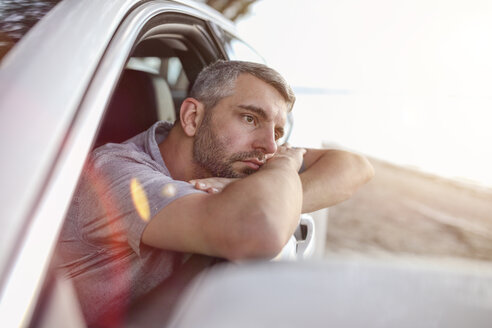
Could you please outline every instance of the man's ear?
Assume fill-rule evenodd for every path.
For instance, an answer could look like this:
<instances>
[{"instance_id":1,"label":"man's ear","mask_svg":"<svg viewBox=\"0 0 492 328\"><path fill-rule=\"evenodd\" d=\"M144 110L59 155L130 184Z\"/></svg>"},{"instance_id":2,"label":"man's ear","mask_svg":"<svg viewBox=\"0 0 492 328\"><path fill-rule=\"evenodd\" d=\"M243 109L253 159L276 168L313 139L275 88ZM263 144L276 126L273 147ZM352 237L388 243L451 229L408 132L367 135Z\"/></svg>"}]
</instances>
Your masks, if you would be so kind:
<instances>
[{"instance_id":1,"label":"man's ear","mask_svg":"<svg viewBox=\"0 0 492 328\"><path fill-rule=\"evenodd\" d=\"M183 102L180 108L180 122L182 127L185 134L191 137L195 135L197 130L203 119L205 109L203 104L197 100L193 98L186 98Z\"/></svg>"}]
</instances>

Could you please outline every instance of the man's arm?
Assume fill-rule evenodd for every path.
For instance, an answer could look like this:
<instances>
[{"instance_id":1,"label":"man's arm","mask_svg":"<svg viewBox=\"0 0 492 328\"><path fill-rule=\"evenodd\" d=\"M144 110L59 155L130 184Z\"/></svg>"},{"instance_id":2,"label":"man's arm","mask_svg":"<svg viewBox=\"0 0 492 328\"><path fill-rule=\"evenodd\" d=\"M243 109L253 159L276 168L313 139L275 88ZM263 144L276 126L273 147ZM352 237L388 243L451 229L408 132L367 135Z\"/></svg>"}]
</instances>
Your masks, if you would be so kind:
<instances>
[{"instance_id":1,"label":"man's arm","mask_svg":"<svg viewBox=\"0 0 492 328\"><path fill-rule=\"evenodd\" d=\"M351 197L356 190L371 179L374 175L373 167L365 157L349 152L338 150L316 149L307 149L304 159L305 170L300 174L303 190L303 200L302 213L308 213L337 204ZM191 181L197 189L203 190L212 193L220 192L225 186L238 179L216 178L211 178Z\"/></svg>"},{"instance_id":2,"label":"man's arm","mask_svg":"<svg viewBox=\"0 0 492 328\"><path fill-rule=\"evenodd\" d=\"M354 192L361 186L370 180L374 175L374 170L372 166L365 157L352 153L344 151L331 149L307 149L304 159L305 170L300 174L303 190L303 201L302 212L305 213L311 212L337 204L351 197Z\"/></svg>"},{"instance_id":3,"label":"man's arm","mask_svg":"<svg viewBox=\"0 0 492 328\"><path fill-rule=\"evenodd\" d=\"M153 247L184 252L198 253L226 258L232 260L260 257L273 257L279 252L296 229L302 206L302 184L297 172L301 164L304 150L280 147L277 153L256 173L227 185L220 193L188 195L175 200L159 212L147 225L142 236L142 242Z\"/></svg>"}]
</instances>

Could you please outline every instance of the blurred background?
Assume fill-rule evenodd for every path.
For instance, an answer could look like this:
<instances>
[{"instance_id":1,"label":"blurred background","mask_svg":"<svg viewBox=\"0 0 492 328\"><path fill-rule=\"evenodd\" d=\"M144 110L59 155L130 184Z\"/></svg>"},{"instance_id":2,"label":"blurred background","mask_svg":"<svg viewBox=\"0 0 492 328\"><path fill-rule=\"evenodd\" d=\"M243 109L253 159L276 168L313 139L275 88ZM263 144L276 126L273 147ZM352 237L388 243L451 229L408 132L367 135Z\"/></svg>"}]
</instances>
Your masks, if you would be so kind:
<instances>
[{"instance_id":1,"label":"blurred background","mask_svg":"<svg viewBox=\"0 0 492 328\"><path fill-rule=\"evenodd\" d=\"M420 0L410 1L376 0L371 1L357 0L289 0L225 1L206 1L235 21L240 34L262 54L270 65L282 73L294 87L297 97L294 113L294 126L291 143L299 146L342 148L365 154L376 168L376 177L350 200L330 209L325 256L360 256L402 258L408 257L436 261L491 261L492 254L492 130L489 126L492 121L492 2L487 0Z\"/></svg>"}]
</instances>

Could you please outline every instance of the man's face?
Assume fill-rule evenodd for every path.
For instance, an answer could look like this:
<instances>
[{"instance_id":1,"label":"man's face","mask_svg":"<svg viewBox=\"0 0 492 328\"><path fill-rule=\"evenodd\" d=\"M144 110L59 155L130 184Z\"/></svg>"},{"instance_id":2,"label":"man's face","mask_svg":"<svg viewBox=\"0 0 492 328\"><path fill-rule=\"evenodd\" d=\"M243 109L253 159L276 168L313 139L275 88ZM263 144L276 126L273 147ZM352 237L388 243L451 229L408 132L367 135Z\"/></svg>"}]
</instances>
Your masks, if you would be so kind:
<instances>
[{"instance_id":1,"label":"man's face","mask_svg":"<svg viewBox=\"0 0 492 328\"><path fill-rule=\"evenodd\" d=\"M276 140L282 136L287 114L287 104L279 92L273 87L259 79L249 74L241 74L238 78L232 95L223 99L212 109L208 109L195 137L193 152L193 158L198 167L197 177L219 177L240 178L255 172L264 164L266 160L273 156L277 149Z\"/></svg>"}]
</instances>

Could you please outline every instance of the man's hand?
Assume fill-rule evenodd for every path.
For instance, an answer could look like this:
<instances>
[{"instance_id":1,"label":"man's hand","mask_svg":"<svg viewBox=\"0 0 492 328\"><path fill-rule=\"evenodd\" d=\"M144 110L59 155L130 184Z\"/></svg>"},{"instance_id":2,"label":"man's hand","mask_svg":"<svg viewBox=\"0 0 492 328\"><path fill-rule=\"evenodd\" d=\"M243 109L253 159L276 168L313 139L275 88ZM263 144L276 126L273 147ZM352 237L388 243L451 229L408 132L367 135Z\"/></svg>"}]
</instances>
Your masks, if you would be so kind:
<instances>
[{"instance_id":1,"label":"man's hand","mask_svg":"<svg viewBox=\"0 0 492 328\"><path fill-rule=\"evenodd\" d=\"M218 193L222 191L227 185L233 182L238 180L238 178L229 178L215 177L210 178L198 179L188 181L197 189L208 192L210 194Z\"/></svg>"},{"instance_id":2,"label":"man's hand","mask_svg":"<svg viewBox=\"0 0 492 328\"><path fill-rule=\"evenodd\" d=\"M303 161L303 157L307 150L303 148L292 148L289 144L285 144L278 147L276 153L271 158L267 160L266 166L271 166L280 164L281 165L290 165L292 169L298 172L302 165Z\"/></svg>"}]
</instances>

